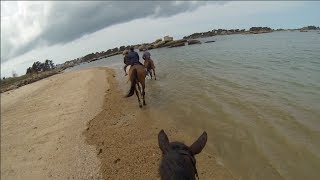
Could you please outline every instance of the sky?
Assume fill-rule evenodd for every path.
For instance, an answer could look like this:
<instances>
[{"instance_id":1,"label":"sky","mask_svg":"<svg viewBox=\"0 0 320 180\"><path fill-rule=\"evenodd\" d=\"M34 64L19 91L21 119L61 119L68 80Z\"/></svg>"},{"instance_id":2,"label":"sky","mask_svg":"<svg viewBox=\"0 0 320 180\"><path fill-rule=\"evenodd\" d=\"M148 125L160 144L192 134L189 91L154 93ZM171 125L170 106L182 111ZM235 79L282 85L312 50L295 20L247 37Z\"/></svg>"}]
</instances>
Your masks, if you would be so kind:
<instances>
[{"instance_id":1,"label":"sky","mask_svg":"<svg viewBox=\"0 0 320 180\"><path fill-rule=\"evenodd\" d=\"M80 57L93 52L99 52L116 47L148 42L152 42L157 39L169 35L177 39L196 32L202 32L220 28L227 29L248 29L254 26L267 26L275 29L280 28L298 28L310 25L320 26L320 2L314 1L200 1L140 1L134 2L130 1L105 1L99 2L73 1L1 1L1 77L12 76L13 70L19 75L25 74L26 70L33 62L38 61L42 62L46 59L50 59L57 64Z\"/></svg>"}]
</instances>

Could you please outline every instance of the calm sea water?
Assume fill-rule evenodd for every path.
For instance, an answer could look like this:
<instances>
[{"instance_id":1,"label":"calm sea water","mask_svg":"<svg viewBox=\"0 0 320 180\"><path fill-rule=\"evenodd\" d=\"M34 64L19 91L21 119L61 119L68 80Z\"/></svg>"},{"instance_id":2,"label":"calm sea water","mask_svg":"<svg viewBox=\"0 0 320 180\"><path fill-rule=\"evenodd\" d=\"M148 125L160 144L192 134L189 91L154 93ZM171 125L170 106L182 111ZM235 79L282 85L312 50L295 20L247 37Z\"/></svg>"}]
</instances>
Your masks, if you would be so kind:
<instances>
[{"instance_id":1,"label":"calm sea water","mask_svg":"<svg viewBox=\"0 0 320 180\"><path fill-rule=\"evenodd\" d=\"M205 129L209 134L208 149L216 154L219 160L237 177L241 179L320 179L320 34L313 32L304 33L298 32L276 32L267 34L218 36L199 40L203 41L212 40L217 42L169 49L167 48L152 50L151 54L156 64L157 81L147 80L147 106L162 115L162 119L171 119L182 125L188 132L196 137ZM122 78L122 56L116 56L75 67L72 70L98 66L110 66L117 69Z\"/></svg>"}]
</instances>

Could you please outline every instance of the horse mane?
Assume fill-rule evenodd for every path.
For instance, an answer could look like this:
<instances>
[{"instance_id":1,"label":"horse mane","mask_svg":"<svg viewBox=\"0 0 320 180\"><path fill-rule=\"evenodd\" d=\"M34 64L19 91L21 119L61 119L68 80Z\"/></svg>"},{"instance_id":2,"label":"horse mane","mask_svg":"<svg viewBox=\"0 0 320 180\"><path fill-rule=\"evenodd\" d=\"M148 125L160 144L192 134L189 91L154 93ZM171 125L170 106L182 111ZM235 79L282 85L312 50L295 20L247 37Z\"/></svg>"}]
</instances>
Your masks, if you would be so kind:
<instances>
[{"instance_id":1,"label":"horse mane","mask_svg":"<svg viewBox=\"0 0 320 180\"><path fill-rule=\"evenodd\" d=\"M177 179L182 180L191 180L195 179L196 170L195 167L195 159L189 147L182 143L178 142L173 142L171 143L170 144L170 150L165 154L163 154L163 157L160 166L160 174L162 179L169 180L173 180Z\"/></svg>"}]
</instances>

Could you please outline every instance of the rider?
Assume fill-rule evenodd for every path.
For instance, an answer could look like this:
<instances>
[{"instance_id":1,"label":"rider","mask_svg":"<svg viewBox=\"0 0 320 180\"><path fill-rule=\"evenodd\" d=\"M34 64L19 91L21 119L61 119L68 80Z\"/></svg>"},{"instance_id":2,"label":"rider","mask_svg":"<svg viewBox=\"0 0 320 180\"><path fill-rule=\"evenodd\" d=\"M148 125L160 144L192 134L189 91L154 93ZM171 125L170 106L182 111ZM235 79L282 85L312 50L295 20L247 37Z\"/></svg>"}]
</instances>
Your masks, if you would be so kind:
<instances>
[{"instance_id":1,"label":"rider","mask_svg":"<svg viewBox=\"0 0 320 180\"><path fill-rule=\"evenodd\" d=\"M138 64L143 65L141 66L145 66L139 61L139 56L137 52L134 51L134 47L130 47L130 52L129 50L128 56L129 62L131 66Z\"/></svg>"},{"instance_id":2,"label":"rider","mask_svg":"<svg viewBox=\"0 0 320 180\"><path fill-rule=\"evenodd\" d=\"M143 57L141 57L145 60L149 60L151 55L148 51L147 47L145 48L144 49Z\"/></svg>"},{"instance_id":3,"label":"rider","mask_svg":"<svg viewBox=\"0 0 320 180\"><path fill-rule=\"evenodd\" d=\"M124 61L124 65L125 64L124 68L123 68L125 72L125 76L127 76L128 75L126 71L127 66L130 65L129 62L130 64L128 56L129 51L128 50L124 50L123 52L124 58L123 57Z\"/></svg>"},{"instance_id":4,"label":"rider","mask_svg":"<svg viewBox=\"0 0 320 180\"><path fill-rule=\"evenodd\" d=\"M151 63L152 68L156 68L154 67L154 63L151 59L151 55L149 51L148 53L148 48L147 47L145 48L144 49L143 57L141 57L145 60L144 63L145 67L147 63L147 62Z\"/></svg>"}]
</instances>

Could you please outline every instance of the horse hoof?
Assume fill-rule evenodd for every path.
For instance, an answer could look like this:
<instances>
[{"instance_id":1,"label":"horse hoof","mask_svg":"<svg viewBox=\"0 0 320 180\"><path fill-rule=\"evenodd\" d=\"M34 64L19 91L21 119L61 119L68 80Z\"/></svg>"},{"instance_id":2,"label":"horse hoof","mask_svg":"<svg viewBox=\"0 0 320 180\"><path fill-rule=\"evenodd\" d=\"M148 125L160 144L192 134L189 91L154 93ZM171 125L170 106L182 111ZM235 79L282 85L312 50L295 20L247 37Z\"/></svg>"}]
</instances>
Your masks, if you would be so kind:
<instances>
[{"instance_id":1,"label":"horse hoof","mask_svg":"<svg viewBox=\"0 0 320 180\"><path fill-rule=\"evenodd\" d=\"M148 104L144 103L142 104L145 106Z\"/></svg>"},{"instance_id":2,"label":"horse hoof","mask_svg":"<svg viewBox=\"0 0 320 180\"><path fill-rule=\"evenodd\" d=\"M142 105L139 105L140 108L142 108Z\"/></svg>"}]
</instances>

